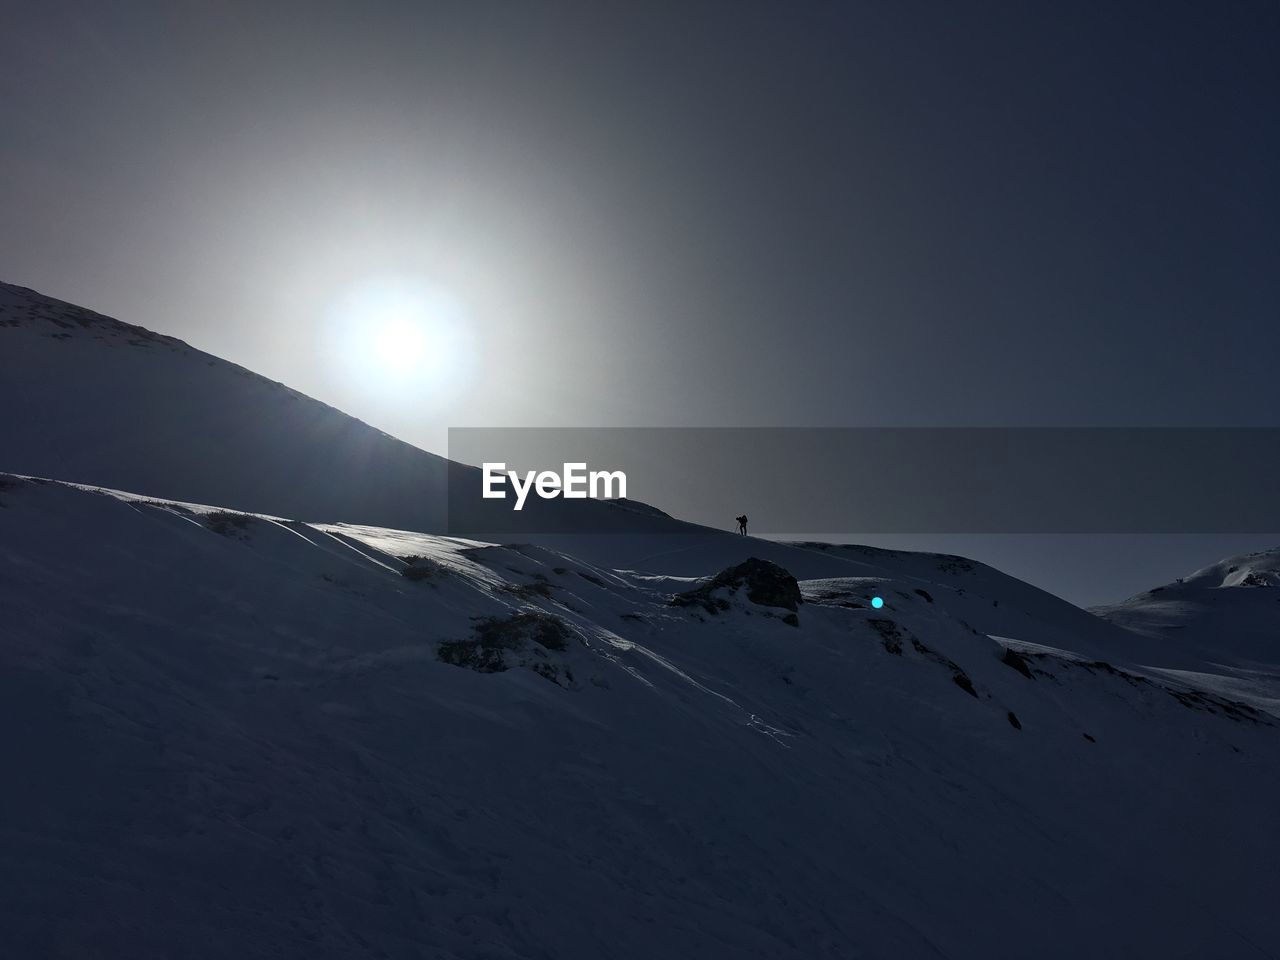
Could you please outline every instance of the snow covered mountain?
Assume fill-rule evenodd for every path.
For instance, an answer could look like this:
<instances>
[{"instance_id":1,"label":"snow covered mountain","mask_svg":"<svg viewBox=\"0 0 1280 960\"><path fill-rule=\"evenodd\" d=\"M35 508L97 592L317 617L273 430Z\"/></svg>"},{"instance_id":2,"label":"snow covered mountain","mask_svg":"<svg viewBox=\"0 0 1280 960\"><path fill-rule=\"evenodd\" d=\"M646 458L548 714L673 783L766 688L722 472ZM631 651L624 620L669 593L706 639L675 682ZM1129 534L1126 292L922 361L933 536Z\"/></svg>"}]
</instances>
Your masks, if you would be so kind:
<instances>
[{"instance_id":1,"label":"snow covered mountain","mask_svg":"<svg viewBox=\"0 0 1280 960\"><path fill-rule=\"evenodd\" d=\"M481 523L484 513L502 512L505 523L520 518L532 529L601 531L644 528L660 531L687 527L657 510L638 511L599 501L536 501L516 518L507 507L479 499L479 471L411 446L325 404L184 343L17 286L0 283L0 408L9 414L0 428L0 469L306 519L334 519L439 533ZM446 496L450 484L477 494L472 498Z\"/></svg>"},{"instance_id":2,"label":"snow covered mountain","mask_svg":"<svg viewBox=\"0 0 1280 960\"><path fill-rule=\"evenodd\" d=\"M1173 664L1176 650L1191 664L1183 669L1185 673L1199 672L1198 681L1228 695L1260 698L1263 704L1280 713L1280 548L1223 559L1173 583L1156 587L1118 604L1096 608L1094 612L1107 621L1157 642L1168 654L1151 657L1152 662Z\"/></svg>"},{"instance_id":3,"label":"snow covered mountain","mask_svg":"<svg viewBox=\"0 0 1280 960\"><path fill-rule=\"evenodd\" d=\"M7 412L0 434L0 469L121 488L159 496L241 506L247 509L320 519L341 517L424 530L444 529L442 491L448 474L446 460L397 440L349 416L236 365L194 349L183 343L17 286L0 283L0 408Z\"/></svg>"},{"instance_id":4,"label":"snow covered mountain","mask_svg":"<svg viewBox=\"0 0 1280 960\"><path fill-rule=\"evenodd\" d=\"M0 408L10 414L0 420L0 470L311 521L340 521L424 532L447 532L444 487L455 464L404 443L318 401L180 342L18 286L0 284ZM987 632L1061 645L1068 637L1092 656L1113 655L1123 646L1128 659L1140 659L1142 639L1113 629L1055 597L968 559L849 547L774 544L675 521L656 511L626 517L627 536L607 536L609 504L557 501L543 506L581 514L580 524L555 524L554 529L580 527L586 534L531 534L523 538L602 564L664 574L699 576L756 555L777 562L801 578L874 575L886 569L905 577L948 578L971 623Z\"/></svg>"},{"instance_id":5,"label":"snow covered mountain","mask_svg":"<svg viewBox=\"0 0 1280 960\"><path fill-rule=\"evenodd\" d=\"M1280 790L1280 699L1275 694L1275 555L1254 555L1094 614L966 558L809 543L772 543L655 518L654 531L604 536L566 534L504 545L440 536L438 505L423 493L448 465L299 394L176 342L16 288L0 288L0 401L0 505L0 929L11 957L583 958L1128 957L1274 957L1280 934L1271 882L1280 848L1273 803Z\"/></svg>"},{"instance_id":6,"label":"snow covered mountain","mask_svg":"<svg viewBox=\"0 0 1280 960\"><path fill-rule=\"evenodd\" d=\"M956 615L951 585L883 575L806 580L798 586L771 564L748 565L711 582L624 572L534 547L486 545L362 526L315 525L8 477L0 494L5 772L0 881L9 946L16 956L513 957L1268 956L1280 933L1272 902L1278 757L1276 720L1181 682L1155 680L1068 653L1000 644Z\"/></svg>"}]
</instances>

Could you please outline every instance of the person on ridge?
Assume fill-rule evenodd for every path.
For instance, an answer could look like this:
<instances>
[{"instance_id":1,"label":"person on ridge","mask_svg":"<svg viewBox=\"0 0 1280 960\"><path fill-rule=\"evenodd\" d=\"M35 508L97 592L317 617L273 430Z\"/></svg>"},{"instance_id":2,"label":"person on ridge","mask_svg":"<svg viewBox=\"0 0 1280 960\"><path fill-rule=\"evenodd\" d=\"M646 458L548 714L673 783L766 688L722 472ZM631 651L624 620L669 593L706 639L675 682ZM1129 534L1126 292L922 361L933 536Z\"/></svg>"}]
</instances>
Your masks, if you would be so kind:
<instances>
[{"instance_id":1,"label":"person on ridge","mask_svg":"<svg viewBox=\"0 0 1280 960\"><path fill-rule=\"evenodd\" d=\"M739 533L745 536L747 532L748 517L744 514L736 518Z\"/></svg>"}]
</instances>

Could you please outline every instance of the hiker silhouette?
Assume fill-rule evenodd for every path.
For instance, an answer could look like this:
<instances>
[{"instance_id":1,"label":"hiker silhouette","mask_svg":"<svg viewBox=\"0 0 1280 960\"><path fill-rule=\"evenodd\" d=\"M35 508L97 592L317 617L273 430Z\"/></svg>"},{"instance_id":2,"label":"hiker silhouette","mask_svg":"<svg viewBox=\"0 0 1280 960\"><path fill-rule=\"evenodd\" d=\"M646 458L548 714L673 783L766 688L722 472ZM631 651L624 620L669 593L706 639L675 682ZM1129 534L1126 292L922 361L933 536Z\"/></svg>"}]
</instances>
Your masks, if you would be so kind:
<instances>
[{"instance_id":1,"label":"hiker silhouette","mask_svg":"<svg viewBox=\"0 0 1280 960\"><path fill-rule=\"evenodd\" d=\"M738 529L739 533L745 536L747 532L748 517L744 514L735 518L738 525Z\"/></svg>"}]
</instances>

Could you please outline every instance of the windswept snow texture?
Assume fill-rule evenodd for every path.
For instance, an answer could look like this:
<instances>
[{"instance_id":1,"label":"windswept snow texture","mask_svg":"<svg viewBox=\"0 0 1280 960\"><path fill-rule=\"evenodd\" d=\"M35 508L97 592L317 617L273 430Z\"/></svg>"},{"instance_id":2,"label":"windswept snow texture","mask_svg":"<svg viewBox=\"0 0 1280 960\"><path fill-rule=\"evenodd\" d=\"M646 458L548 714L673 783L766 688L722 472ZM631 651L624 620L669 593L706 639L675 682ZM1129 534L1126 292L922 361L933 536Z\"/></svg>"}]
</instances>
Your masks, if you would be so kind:
<instances>
[{"instance_id":1,"label":"windswept snow texture","mask_svg":"<svg viewBox=\"0 0 1280 960\"><path fill-rule=\"evenodd\" d=\"M618 958L1141 957L1275 957L1280 917L1274 909L1280 731L1267 713L1206 691L1191 678L1154 677L1062 647L1073 619L1047 638L1045 595L952 559L786 546L805 563L798 610L755 604L731 576L704 594L724 603L672 604L709 581L577 559L547 546L490 545L367 526L310 524L13 477L0 478L0 700L6 780L0 810L0 921L6 956L163 958ZM980 607L1027 631L1000 643L974 624ZM738 537L738 563L759 543Z\"/></svg>"}]
</instances>

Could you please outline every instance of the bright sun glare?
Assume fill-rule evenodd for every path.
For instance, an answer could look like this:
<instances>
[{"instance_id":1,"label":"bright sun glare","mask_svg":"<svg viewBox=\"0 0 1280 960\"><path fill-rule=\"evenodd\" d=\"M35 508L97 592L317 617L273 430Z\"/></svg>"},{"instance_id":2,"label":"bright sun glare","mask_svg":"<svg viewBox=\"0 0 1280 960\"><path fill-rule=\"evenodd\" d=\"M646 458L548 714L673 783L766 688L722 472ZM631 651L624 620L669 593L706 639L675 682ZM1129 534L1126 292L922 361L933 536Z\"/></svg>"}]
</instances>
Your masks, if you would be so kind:
<instances>
[{"instance_id":1,"label":"bright sun glare","mask_svg":"<svg viewBox=\"0 0 1280 960\"><path fill-rule=\"evenodd\" d=\"M371 397L379 397L388 402L429 404L423 410L439 409L466 390L475 366L475 339L469 317L460 301L442 288L423 282L396 278L367 281L353 285L332 303L329 318L329 353L335 369L356 390Z\"/></svg>"},{"instance_id":2,"label":"bright sun glare","mask_svg":"<svg viewBox=\"0 0 1280 960\"><path fill-rule=\"evenodd\" d=\"M399 375L411 372L421 364L427 352L428 346L427 337L421 325L408 317L393 315L379 321L372 334L374 353L379 361L388 371Z\"/></svg>"}]
</instances>

